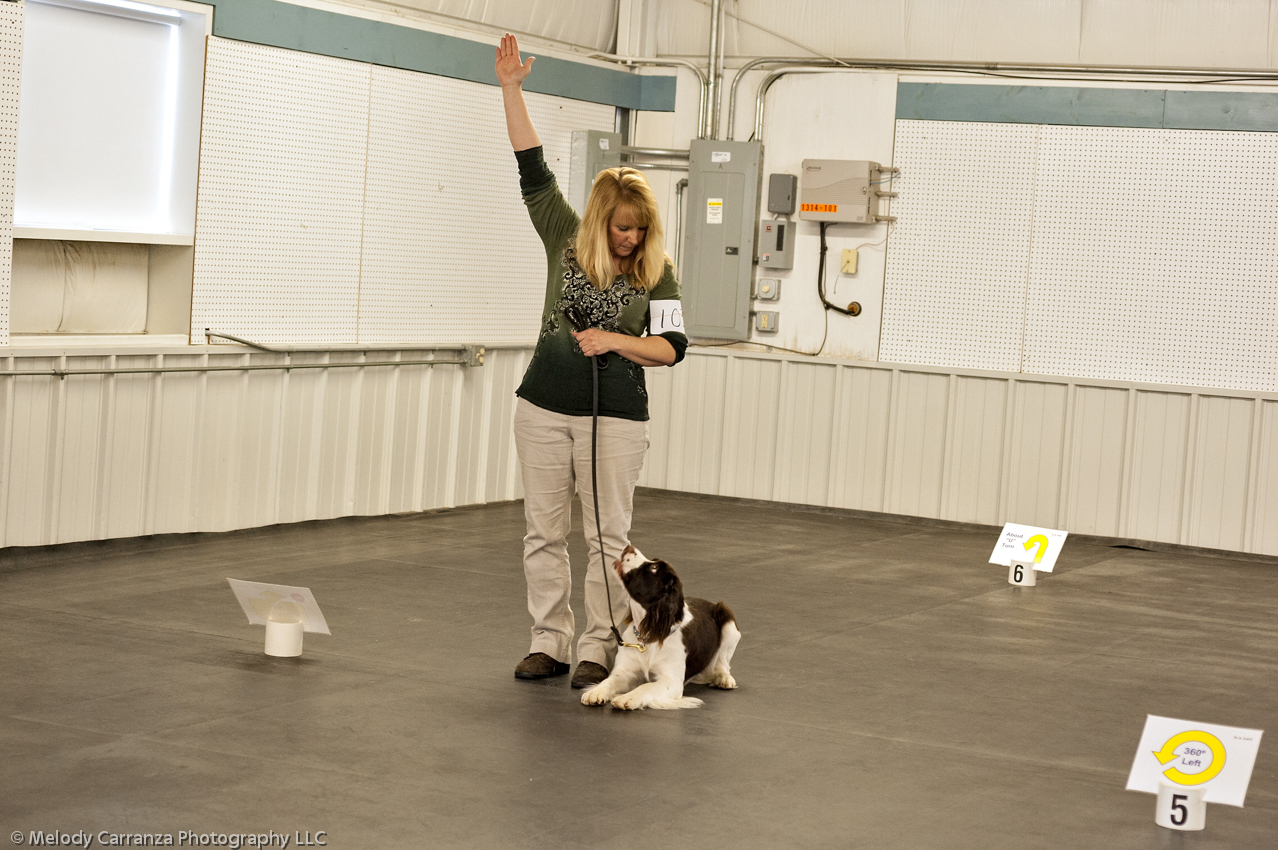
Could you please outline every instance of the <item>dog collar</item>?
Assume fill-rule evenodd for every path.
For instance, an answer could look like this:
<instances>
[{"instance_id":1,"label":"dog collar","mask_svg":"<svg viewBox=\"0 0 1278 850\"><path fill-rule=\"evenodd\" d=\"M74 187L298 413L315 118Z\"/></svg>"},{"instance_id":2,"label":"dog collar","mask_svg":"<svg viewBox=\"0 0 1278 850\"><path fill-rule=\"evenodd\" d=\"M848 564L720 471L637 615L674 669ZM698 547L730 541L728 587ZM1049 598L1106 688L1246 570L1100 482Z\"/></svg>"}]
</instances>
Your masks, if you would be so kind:
<instances>
[{"instance_id":1,"label":"dog collar","mask_svg":"<svg viewBox=\"0 0 1278 850\"><path fill-rule=\"evenodd\" d=\"M645 641L638 636L637 628L632 625L628 631L633 631L635 636L635 643L621 641L621 646L637 649L641 653L645 653L647 649L647 645ZM667 638L681 629L683 622L681 621L673 627Z\"/></svg>"},{"instance_id":2,"label":"dog collar","mask_svg":"<svg viewBox=\"0 0 1278 850\"><path fill-rule=\"evenodd\" d=\"M631 630L635 632L635 643L630 643L623 640L619 641L621 646L635 649L641 653L645 653L647 648L646 643L637 635L637 630L632 627Z\"/></svg>"}]
</instances>

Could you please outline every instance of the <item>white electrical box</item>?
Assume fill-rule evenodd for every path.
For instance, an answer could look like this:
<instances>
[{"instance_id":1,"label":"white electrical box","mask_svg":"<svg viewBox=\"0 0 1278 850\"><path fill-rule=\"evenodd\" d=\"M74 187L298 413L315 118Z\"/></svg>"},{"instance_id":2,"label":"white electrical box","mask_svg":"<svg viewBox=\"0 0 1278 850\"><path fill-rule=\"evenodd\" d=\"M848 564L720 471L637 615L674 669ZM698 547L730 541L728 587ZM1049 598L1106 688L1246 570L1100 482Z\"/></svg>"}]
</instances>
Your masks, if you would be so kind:
<instances>
[{"instance_id":1,"label":"white electrical box","mask_svg":"<svg viewBox=\"0 0 1278 850\"><path fill-rule=\"evenodd\" d=\"M799 213L800 219L809 221L870 224L890 219L879 214L879 202L881 197L890 197L891 193L884 190L884 172L893 173L893 168L883 169L878 162L855 160L828 160L804 159L802 167Z\"/></svg>"}]
</instances>

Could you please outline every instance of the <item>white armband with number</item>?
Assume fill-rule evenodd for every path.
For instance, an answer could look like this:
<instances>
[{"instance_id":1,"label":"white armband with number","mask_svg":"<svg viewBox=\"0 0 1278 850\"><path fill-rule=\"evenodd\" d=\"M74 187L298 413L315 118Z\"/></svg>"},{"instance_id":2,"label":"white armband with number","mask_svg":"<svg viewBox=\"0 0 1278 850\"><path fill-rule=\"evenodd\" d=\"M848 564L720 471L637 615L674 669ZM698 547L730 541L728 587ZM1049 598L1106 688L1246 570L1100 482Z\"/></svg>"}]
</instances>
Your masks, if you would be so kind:
<instances>
[{"instance_id":1,"label":"white armband with number","mask_svg":"<svg viewBox=\"0 0 1278 850\"><path fill-rule=\"evenodd\" d=\"M653 300L649 302L650 320L649 333L654 336L664 333L673 331L683 333L684 327L680 300Z\"/></svg>"}]
</instances>

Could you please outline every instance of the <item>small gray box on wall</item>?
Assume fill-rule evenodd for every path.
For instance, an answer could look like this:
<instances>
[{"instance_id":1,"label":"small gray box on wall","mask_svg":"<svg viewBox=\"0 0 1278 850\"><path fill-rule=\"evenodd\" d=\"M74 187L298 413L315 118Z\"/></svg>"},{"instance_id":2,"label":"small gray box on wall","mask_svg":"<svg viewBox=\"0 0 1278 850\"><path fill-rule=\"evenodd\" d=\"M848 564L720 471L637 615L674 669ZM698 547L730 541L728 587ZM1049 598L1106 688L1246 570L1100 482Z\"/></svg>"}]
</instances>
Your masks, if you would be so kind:
<instances>
[{"instance_id":1,"label":"small gray box on wall","mask_svg":"<svg viewBox=\"0 0 1278 850\"><path fill-rule=\"evenodd\" d=\"M773 220L761 222L759 230L759 264L761 268L774 269L792 269L794 262L794 234L795 224L787 220Z\"/></svg>"},{"instance_id":2,"label":"small gray box on wall","mask_svg":"<svg viewBox=\"0 0 1278 850\"><path fill-rule=\"evenodd\" d=\"M791 174L783 173L769 174L768 200L767 207L768 212L787 216L794 214L797 195L797 177Z\"/></svg>"},{"instance_id":3,"label":"small gray box on wall","mask_svg":"<svg viewBox=\"0 0 1278 850\"><path fill-rule=\"evenodd\" d=\"M694 139L690 145L688 198L682 266L683 312L688 335L695 337L740 340L749 339L751 290L762 173L762 143Z\"/></svg>"},{"instance_id":4,"label":"small gray box on wall","mask_svg":"<svg viewBox=\"0 0 1278 850\"><path fill-rule=\"evenodd\" d=\"M585 206L596 175L603 169L620 166L622 138L620 133L591 130L587 131L573 131L571 141L570 173L568 199L570 204L579 215L584 215Z\"/></svg>"}]
</instances>

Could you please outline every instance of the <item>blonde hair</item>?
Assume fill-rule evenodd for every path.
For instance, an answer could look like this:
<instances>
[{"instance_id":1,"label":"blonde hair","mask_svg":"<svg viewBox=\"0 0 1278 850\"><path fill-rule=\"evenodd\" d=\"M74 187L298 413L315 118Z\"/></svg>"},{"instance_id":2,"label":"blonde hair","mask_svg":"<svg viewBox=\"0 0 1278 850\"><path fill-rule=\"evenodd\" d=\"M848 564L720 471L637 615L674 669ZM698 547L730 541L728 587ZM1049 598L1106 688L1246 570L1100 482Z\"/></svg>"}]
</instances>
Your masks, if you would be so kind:
<instances>
[{"instance_id":1,"label":"blonde hair","mask_svg":"<svg viewBox=\"0 0 1278 850\"><path fill-rule=\"evenodd\" d=\"M664 249L664 236L656 197L647 181L638 170L625 167L605 169L596 176L576 238L576 255L578 263L596 289L604 290L611 286L616 274L609 238L609 223L619 210L631 212L638 227L647 229L644 239L631 256L629 279L632 286L640 291L651 291L660 281L669 258Z\"/></svg>"}]
</instances>

